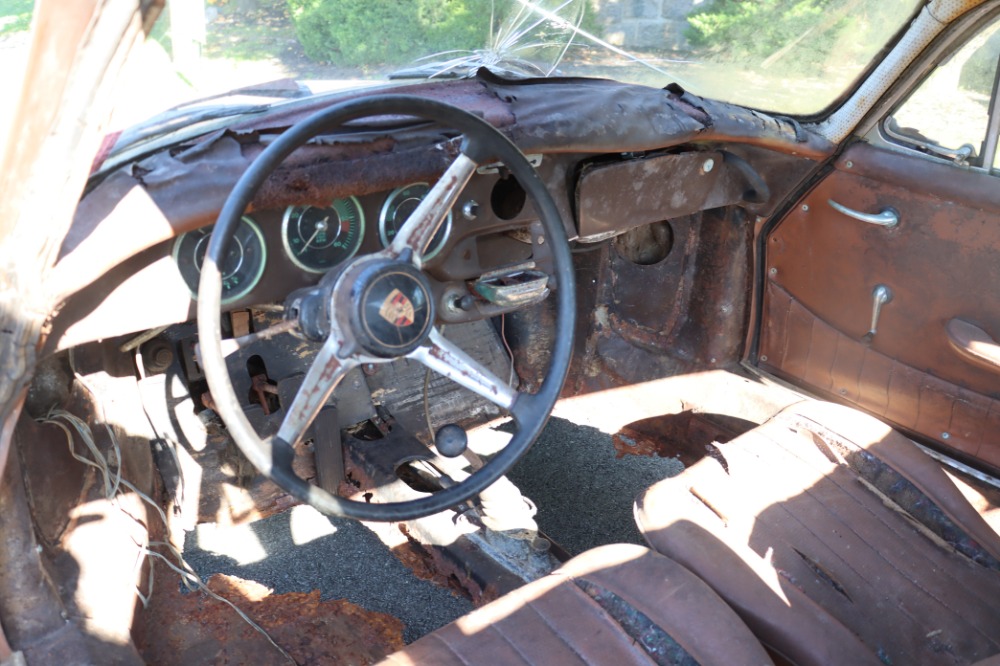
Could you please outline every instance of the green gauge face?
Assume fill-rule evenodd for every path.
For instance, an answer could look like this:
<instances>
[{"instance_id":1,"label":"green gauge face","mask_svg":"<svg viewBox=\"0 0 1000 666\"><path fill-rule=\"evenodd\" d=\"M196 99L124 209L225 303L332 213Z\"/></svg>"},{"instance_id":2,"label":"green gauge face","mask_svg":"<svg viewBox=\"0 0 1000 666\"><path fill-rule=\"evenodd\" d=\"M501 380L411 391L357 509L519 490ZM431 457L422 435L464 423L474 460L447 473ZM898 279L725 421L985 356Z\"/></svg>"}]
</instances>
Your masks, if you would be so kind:
<instances>
[{"instance_id":1,"label":"green gauge face","mask_svg":"<svg viewBox=\"0 0 1000 666\"><path fill-rule=\"evenodd\" d=\"M222 279L222 304L226 305L246 296L259 282L266 264L266 247L263 235L256 223L249 216L244 216L239 223L220 267ZM174 242L173 257L193 297L196 298L200 279L201 270L208 247L213 227L209 226L183 234Z\"/></svg>"},{"instance_id":2,"label":"green gauge face","mask_svg":"<svg viewBox=\"0 0 1000 666\"><path fill-rule=\"evenodd\" d=\"M306 271L314 273L324 273L353 256L360 246L364 231L364 217L358 200L354 197L335 200L329 207L291 206L285 212L282 227L282 236L285 253L294 264Z\"/></svg>"},{"instance_id":3,"label":"green gauge face","mask_svg":"<svg viewBox=\"0 0 1000 666\"><path fill-rule=\"evenodd\" d=\"M388 197L382 207L379 223L379 235L383 246L387 247L427 194L431 187L426 183L414 183L394 190ZM431 241L424 255L424 260L429 260L439 253L443 247L451 230L452 220L452 214L450 210Z\"/></svg>"}]
</instances>

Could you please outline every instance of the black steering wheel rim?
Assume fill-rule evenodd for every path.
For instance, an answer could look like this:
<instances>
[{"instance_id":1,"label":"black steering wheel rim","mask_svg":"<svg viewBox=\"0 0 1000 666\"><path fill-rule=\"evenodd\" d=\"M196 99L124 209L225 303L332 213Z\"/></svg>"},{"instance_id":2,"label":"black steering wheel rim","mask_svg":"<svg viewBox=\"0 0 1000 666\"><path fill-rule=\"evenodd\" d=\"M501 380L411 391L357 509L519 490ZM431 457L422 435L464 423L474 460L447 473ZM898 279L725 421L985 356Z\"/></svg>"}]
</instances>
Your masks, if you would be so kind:
<instances>
[{"instance_id":1,"label":"black steering wheel rim","mask_svg":"<svg viewBox=\"0 0 1000 666\"><path fill-rule=\"evenodd\" d=\"M197 305L198 331L204 373L220 414L236 444L256 468L293 496L329 515L374 521L400 521L434 514L471 499L502 477L530 448L543 428L563 386L571 359L575 316L575 296L572 258L562 218L544 183L519 149L489 123L456 107L435 100L407 95L380 95L343 102L318 113L288 129L256 158L230 192L212 233L202 271ZM462 151L480 165L487 159L499 159L533 200L554 261L557 319L556 334L548 371L537 394L519 393L510 410L518 428L509 443L486 464L458 484L414 500L381 504L360 502L336 496L299 478L291 469L291 449L259 438L244 414L229 377L221 347L221 281L218 268L239 221L260 186L291 153L312 138L352 120L381 115L416 116L459 131L465 138Z\"/></svg>"}]
</instances>

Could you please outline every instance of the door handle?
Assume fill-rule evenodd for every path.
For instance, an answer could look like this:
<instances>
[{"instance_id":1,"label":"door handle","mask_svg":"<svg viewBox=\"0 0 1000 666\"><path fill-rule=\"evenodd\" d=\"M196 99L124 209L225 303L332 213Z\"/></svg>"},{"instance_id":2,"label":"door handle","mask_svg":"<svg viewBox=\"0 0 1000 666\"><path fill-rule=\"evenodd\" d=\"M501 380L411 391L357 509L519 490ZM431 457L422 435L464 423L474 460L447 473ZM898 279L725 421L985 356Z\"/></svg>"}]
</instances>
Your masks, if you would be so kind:
<instances>
[{"instance_id":1,"label":"door handle","mask_svg":"<svg viewBox=\"0 0 1000 666\"><path fill-rule=\"evenodd\" d=\"M860 221L886 228L892 228L899 224L899 214L893 208L885 208L879 213L875 214L865 213L848 208L830 199L827 203L837 211L847 216Z\"/></svg>"}]
</instances>

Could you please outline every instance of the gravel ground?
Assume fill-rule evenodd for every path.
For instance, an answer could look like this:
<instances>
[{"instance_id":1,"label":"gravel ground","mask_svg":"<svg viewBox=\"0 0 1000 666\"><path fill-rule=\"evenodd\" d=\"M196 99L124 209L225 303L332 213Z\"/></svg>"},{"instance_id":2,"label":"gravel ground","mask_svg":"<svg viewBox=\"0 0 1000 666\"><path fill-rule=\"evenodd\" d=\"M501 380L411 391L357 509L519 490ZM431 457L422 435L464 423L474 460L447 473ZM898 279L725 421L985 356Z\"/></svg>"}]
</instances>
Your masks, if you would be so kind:
<instances>
[{"instance_id":1,"label":"gravel ground","mask_svg":"<svg viewBox=\"0 0 1000 666\"><path fill-rule=\"evenodd\" d=\"M637 495L657 481L678 474L684 467L677 459L627 455L617 460L610 435L591 427L577 425L565 419L553 418L529 453L515 467L509 477L538 507L537 521L541 530L574 555L599 545L614 543L645 544L633 520L633 502Z\"/></svg>"},{"instance_id":2,"label":"gravel ground","mask_svg":"<svg viewBox=\"0 0 1000 666\"><path fill-rule=\"evenodd\" d=\"M387 613L399 618L405 625L404 640L408 643L470 611L472 607L468 600L454 596L448 590L413 576L375 535L362 524L351 520L327 519L309 507L301 506L243 527L210 529L211 537L198 539L203 530L188 532L184 555L190 565L205 579L216 572L256 581L274 589L276 593L321 591L323 599L346 599L367 609ZM305 528L295 519L307 516Z\"/></svg>"},{"instance_id":3,"label":"gravel ground","mask_svg":"<svg viewBox=\"0 0 1000 666\"><path fill-rule=\"evenodd\" d=\"M344 598L365 608L390 614L405 622L404 641L412 641L472 610L469 602L432 583L415 578L371 531L358 522L325 518L309 507L302 506L246 526L230 527L203 525L187 536L184 556L201 576L223 573L257 581L281 593L321 590L324 599ZM678 460L632 456L616 459L610 436L594 428L576 425L566 419L552 419L533 449L515 468L510 478L537 504L539 527L574 555L598 545L619 542L643 543L632 516L632 502L636 495L656 481L679 472L682 467Z\"/></svg>"}]
</instances>

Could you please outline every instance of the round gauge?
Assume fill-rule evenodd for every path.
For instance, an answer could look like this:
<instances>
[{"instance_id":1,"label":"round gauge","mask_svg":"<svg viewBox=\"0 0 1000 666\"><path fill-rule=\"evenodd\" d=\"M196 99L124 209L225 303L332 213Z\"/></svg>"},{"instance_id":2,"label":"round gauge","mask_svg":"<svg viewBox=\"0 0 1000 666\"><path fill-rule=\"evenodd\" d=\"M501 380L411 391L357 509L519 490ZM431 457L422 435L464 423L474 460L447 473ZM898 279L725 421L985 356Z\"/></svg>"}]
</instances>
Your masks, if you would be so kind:
<instances>
[{"instance_id":1,"label":"round gauge","mask_svg":"<svg viewBox=\"0 0 1000 666\"><path fill-rule=\"evenodd\" d=\"M238 225L220 269L222 280L222 305L229 304L247 295L259 282L266 264L266 245L261 230L250 217L244 215ZM208 247L213 227L209 226L179 236L173 246L173 258L190 290L193 298L197 297L201 270Z\"/></svg>"},{"instance_id":2,"label":"round gauge","mask_svg":"<svg viewBox=\"0 0 1000 666\"><path fill-rule=\"evenodd\" d=\"M323 273L352 257L360 246L364 231L364 217L358 200L354 197L335 200L329 207L293 206L286 209L282 225L283 246L288 257L296 265L306 271L314 273Z\"/></svg>"},{"instance_id":3,"label":"round gauge","mask_svg":"<svg viewBox=\"0 0 1000 666\"><path fill-rule=\"evenodd\" d=\"M383 246L387 247L427 194L431 187L426 183L415 183L395 189L387 198L382 208L379 223L379 234ZM452 220L452 214L450 210L427 247L423 259L428 260L435 256L443 247L451 230Z\"/></svg>"}]
</instances>

